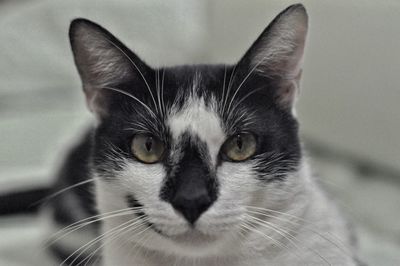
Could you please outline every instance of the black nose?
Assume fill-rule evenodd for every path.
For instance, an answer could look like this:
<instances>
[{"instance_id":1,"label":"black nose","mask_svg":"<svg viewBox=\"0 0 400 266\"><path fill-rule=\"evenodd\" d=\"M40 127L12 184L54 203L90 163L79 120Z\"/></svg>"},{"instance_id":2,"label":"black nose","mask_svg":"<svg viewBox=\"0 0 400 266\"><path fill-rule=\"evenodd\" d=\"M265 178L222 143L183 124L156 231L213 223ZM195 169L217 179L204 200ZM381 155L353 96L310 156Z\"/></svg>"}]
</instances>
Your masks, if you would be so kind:
<instances>
[{"instance_id":1,"label":"black nose","mask_svg":"<svg viewBox=\"0 0 400 266\"><path fill-rule=\"evenodd\" d=\"M179 189L175 195L171 202L172 206L184 216L187 221L193 225L197 221L201 214L207 210L213 202L206 188L204 187L197 187L189 186L184 189Z\"/></svg>"}]
</instances>

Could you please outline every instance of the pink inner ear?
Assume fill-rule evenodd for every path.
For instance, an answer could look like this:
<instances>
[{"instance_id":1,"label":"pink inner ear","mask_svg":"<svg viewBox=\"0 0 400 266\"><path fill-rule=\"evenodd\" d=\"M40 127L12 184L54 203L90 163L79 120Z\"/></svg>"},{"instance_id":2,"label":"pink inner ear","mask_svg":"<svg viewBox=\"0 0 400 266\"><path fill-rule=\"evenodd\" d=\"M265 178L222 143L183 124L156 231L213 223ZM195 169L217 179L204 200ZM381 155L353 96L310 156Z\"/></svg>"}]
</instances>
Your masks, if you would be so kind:
<instances>
[{"instance_id":1,"label":"pink inner ear","mask_svg":"<svg viewBox=\"0 0 400 266\"><path fill-rule=\"evenodd\" d=\"M106 115L107 103L104 96L105 92L99 93L101 92L98 91L102 89L90 88L91 89L84 88L84 90L86 98L86 103L90 111L95 114L97 119L98 118L105 117Z\"/></svg>"},{"instance_id":2,"label":"pink inner ear","mask_svg":"<svg viewBox=\"0 0 400 266\"><path fill-rule=\"evenodd\" d=\"M308 23L307 15L304 9L299 9L289 10L272 23L269 31L265 32L265 36L261 35L261 37L253 46L254 54L253 52L252 65L257 68L255 70L260 74L277 80L279 89L276 92L276 98L279 105L286 109L291 109L298 93L300 80L302 72L302 66Z\"/></svg>"},{"instance_id":3,"label":"pink inner ear","mask_svg":"<svg viewBox=\"0 0 400 266\"><path fill-rule=\"evenodd\" d=\"M289 80L282 82L280 87L277 92L277 98L279 105L286 109L288 109L292 108L297 96L299 92L299 84L302 72L301 69L295 79Z\"/></svg>"}]
</instances>

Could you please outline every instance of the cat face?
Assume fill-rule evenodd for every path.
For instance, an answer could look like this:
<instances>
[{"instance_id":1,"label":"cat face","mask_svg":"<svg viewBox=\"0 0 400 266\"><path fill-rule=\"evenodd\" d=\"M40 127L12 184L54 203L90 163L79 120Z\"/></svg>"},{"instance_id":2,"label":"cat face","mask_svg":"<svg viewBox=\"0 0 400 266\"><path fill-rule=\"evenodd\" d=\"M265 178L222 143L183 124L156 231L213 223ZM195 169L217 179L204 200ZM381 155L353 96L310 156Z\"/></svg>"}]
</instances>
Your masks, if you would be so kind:
<instances>
[{"instance_id":1,"label":"cat face","mask_svg":"<svg viewBox=\"0 0 400 266\"><path fill-rule=\"evenodd\" d=\"M296 184L295 176L299 169L301 154L297 130L297 123L292 111L301 73L301 64L307 26L307 16L302 5L295 5L282 12L266 29L236 65L204 65L169 67L154 69L149 66L107 31L98 25L83 19L73 20L70 30L71 44L89 108L96 116L98 123L94 136L92 163L93 172L97 180L97 197L99 208L104 213L131 207L132 214L114 219L115 226L134 221L144 229L139 232L151 239L145 244L154 249L161 245L166 249L191 252L196 247L195 253L207 252L238 235L248 206L268 206L276 209L285 204ZM130 235L135 236L139 231L133 231Z\"/></svg>"}]
</instances>

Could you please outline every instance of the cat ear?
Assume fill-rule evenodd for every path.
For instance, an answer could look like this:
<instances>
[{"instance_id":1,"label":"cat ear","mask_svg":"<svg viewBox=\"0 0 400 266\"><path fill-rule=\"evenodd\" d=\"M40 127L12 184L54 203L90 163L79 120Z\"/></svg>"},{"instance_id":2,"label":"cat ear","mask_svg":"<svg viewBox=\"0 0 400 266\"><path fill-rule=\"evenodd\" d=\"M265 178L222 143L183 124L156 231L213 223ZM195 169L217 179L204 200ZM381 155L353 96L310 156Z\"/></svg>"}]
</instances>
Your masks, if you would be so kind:
<instances>
[{"instance_id":1,"label":"cat ear","mask_svg":"<svg viewBox=\"0 0 400 266\"><path fill-rule=\"evenodd\" d=\"M280 13L268 26L250 48L240 62L248 67L248 71L253 71L271 80L275 84L277 84L277 90L275 96L279 104L286 108L291 108L296 97L298 90L302 69L302 62L308 25L308 17L304 6L300 4L296 4L289 7Z\"/></svg>"},{"instance_id":2,"label":"cat ear","mask_svg":"<svg viewBox=\"0 0 400 266\"><path fill-rule=\"evenodd\" d=\"M97 24L85 19L76 19L71 22L69 33L70 41L74 57L75 63L81 78L88 106L91 111L101 116L106 113L107 98L106 97L106 88L134 80L139 75L145 75L150 69L146 64L109 32Z\"/></svg>"}]
</instances>

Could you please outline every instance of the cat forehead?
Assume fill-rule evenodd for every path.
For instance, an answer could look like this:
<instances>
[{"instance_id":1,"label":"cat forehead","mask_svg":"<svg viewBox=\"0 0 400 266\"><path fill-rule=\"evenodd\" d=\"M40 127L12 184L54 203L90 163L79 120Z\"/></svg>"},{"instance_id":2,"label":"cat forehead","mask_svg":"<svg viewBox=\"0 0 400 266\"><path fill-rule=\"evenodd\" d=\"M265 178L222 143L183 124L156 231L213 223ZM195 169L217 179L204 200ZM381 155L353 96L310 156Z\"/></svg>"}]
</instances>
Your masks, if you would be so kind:
<instances>
[{"instance_id":1,"label":"cat forehead","mask_svg":"<svg viewBox=\"0 0 400 266\"><path fill-rule=\"evenodd\" d=\"M172 109L169 116L168 115L167 123L171 133L172 137L175 141L179 141L180 137L184 134L188 134L200 140L207 145L209 154L212 160L215 161L219 148L225 140L226 136L222 126L222 121L217 110L217 102L212 98L206 103L204 97L195 96L191 95L182 107L178 109Z\"/></svg>"},{"instance_id":2,"label":"cat forehead","mask_svg":"<svg viewBox=\"0 0 400 266\"><path fill-rule=\"evenodd\" d=\"M189 82L185 84L187 86L181 91L182 93L175 96L177 98L182 98L183 102L181 105L173 104L168 117L167 122L173 138L177 140L182 134L187 133L190 135L196 135L201 141L206 142L211 139L215 141L224 137L221 119L218 110L218 102L215 94L207 90L208 85L204 82L210 78L203 71L209 67L200 66L196 67L188 67L186 72Z\"/></svg>"},{"instance_id":3,"label":"cat forehead","mask_svg":"<svg viewBox=\"0 0 400 266\"><path fill-rule=\"evenodd\" d=\"M173 139L178 139L183 133L188 132L192 134L196 134L202 141L212 138L219 138L224 136L221 120L215 106L216 102L212 98L210 103L206 104L203 97L197 97L191 96L179 110L172 110L168 118L167 122L171 131Z\"/></svg>"}]
</instances>

